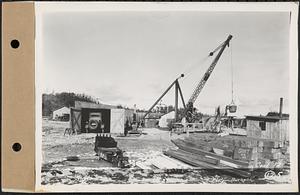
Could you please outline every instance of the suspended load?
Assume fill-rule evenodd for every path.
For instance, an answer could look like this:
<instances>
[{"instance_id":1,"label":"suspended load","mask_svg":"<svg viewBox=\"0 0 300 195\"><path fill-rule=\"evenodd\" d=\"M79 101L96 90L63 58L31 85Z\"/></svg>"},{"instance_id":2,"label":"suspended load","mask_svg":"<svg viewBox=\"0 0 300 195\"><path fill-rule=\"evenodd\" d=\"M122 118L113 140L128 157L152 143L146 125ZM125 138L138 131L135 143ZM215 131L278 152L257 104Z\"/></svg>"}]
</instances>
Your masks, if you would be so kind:
<instances>
[{"instance_id":1,"label":"suspended load","mask_svg":"<svg viewBox=\"0 0 300 195\"><path fill-rule=\"evenodd\" d=\"M232 54L232 46L230 51L231 59L231 97L232 99L231 104L227 105L226 108L227 109L228 109L230 113L236 113L237 109L237 105L235 105L234 100L234 90L233 83L234 85L233 78L233 69Z\"/></svg>"},{"instance_id":2,"label":"suspended load","mask_svg":"<svg viewBox=\"0 0 300 195\"><path fill-rule=\"evenodd\" d=\"M228 109L230 113L235 113L237 110L237 105L233 104L235 103L230 103L232 104L228 105Z\"/></svg>"}]
</instances>

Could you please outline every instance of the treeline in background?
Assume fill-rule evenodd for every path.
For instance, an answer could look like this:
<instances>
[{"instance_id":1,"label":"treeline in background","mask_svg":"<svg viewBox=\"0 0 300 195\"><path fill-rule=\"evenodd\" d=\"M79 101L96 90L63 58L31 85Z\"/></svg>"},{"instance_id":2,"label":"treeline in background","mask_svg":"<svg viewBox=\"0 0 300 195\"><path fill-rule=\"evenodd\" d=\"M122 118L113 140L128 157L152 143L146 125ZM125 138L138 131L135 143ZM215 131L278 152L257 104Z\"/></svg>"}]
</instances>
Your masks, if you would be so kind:
<instances>
[{"instance_id":1,"label":"treeline in background","mask_svg":"<svg viewBox=\"0 0 300 195\"><path fill-rule=\"evenodd\" d=\"M42 94L42 115L45 116L50 116L52 113L54 111L65 106L68 107L74 107L75 101L82 101L94 103L99 103L97 100L88 95L84 94L79 94L67 92L64 92L60 93Z\"/></svg>"}]
</instances>

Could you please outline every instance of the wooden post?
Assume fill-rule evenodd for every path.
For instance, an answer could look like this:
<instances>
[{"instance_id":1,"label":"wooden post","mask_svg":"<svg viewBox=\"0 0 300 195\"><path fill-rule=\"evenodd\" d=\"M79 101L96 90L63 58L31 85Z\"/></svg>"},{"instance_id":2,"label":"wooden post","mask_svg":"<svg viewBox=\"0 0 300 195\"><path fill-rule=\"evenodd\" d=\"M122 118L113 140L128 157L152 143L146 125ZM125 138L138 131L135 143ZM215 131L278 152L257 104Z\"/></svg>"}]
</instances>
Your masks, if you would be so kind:
<instances>
[{"instance_id":1,"label":"wooden post","mask_svg":"<svg viewBox=\"0 0 300 195\"><path fill-rule=\"evenodd\" d=\"M185 102L183 96L181 88L178 81L177 80L177 84L179 92L181 99L184 109L186 108Z\"/></svg>"},{"instance_id":2,"label":"wooden post","mask_svg":"<svg viewBox=\"0 0 300 195\"><path fill-rule=\"evenodd\" d=\"M189 136L189 128L186 128L186 132L188 138Z\"/></svg>"},{"instance_id":3,"label":"wooden post","mask_svg":"<svg viewBox=\"0 0 300 195\"><path fill-rule=\"evenodd\" d=\"M73 113L73 108L70 108L70 117L69 124L71 129L73 129L73 116L74 118Z\"/></svg>"},{"instance_id":4,"label":"wooden post","mask_svg":"<svg viewBox=\"0 0 300 195\"><path fill-rule=\"evenodd\" d=\"M185 74L181 74L180 77L177 78L166 90L156 101L146 113L143 117L144 120L146 117L151 111L155 106L164 96L172 87L174 85L175 85L177 89L175 89L177 94L177 109L178 107L178 79L185 76L183 75ZM175 117L176 119L176 116Z\"/></svg>"},{"instance_id":5,"label":"wooden post","mask_svg":"<svg viewBox=\"0 0 300 195\"><path fill-rule=\"evenodd\" d=\"M146 113L143 117L143 119L144 121L146 117L151 111L155 106L164 96L172 87L175 83L176 85L177 80L177 78L167 89L156 101Z\"/></svg>"},{"instance_id":6,"label":"wooden post","mask_svg":"<svg viewBox=\"0 0 300 195\"><path fill-rule=\"evenodd\" d=\"M280 98L280 103L279 112L279 116L281 119L282 115L283 101L283 98Z\"/></svg>"},{"instance_id":7,"label":"wooden post","mask_svg":"<svg viewBox=\"0 0 300 195\"><path fill-rule=\"evenodd\" d=\"M176 79L175 88L175 122L179 121L178 120L178 83Z\"/></svg>"}]
</instances>

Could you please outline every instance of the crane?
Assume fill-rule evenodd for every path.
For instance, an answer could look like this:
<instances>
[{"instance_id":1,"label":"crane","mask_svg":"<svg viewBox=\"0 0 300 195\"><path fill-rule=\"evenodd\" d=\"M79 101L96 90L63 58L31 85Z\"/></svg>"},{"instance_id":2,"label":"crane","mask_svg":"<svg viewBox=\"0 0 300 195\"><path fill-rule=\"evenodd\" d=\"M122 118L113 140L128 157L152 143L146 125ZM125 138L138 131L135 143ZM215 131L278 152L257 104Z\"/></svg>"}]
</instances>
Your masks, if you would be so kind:
<instances>
[{"instance_id":1,"label":"crane","mask_svg":"<svg viewBox=\"0 0 300 195\"><path fill-rule=\"evenodd\" d=\"M207 81L215 67L218 61L226 47L227 46L229 46L229 43L232 38L232 35L229 35L227 39L213 51L211 52L210 52L209 56L213 56L215 52L219 51L217 55L200 81L193 92L193 93L189 100L187 104L185 104L181 88L180 87L178 80L183 77L184 77L184 74L182 74L177 78L175 80L164 92L156 101L144 115L143 118L144 120L146 117L157 104L172 87L175 86L175 121L179 120L177 115L178 109L178 92L179 92L183 106L184 106L184 115L188 122L192 122L193 118L193 112L194 108L193 105L200 93Z\"/></svg>"},{"instance_id":2,"label":"crane","mask_svg":"<svg viewBox=\"0 0 300 195\"><path fill-rule=\"evenodd\" d=\"M214 69L217 63L226 47L227 45L229 48L229 43L232 38L232 35L229 35L227 39L219 46L214 50L215 51L210 52L209 56L213 56L215 52L219 51L217 55L205 73L200 81L197 85L191 96L192 97L190 97L185 109L185 115L188 122L192 122L193 118L193 113L194 109L193 105L201 92L206 83Z\"/></svg>"}]
</instances>

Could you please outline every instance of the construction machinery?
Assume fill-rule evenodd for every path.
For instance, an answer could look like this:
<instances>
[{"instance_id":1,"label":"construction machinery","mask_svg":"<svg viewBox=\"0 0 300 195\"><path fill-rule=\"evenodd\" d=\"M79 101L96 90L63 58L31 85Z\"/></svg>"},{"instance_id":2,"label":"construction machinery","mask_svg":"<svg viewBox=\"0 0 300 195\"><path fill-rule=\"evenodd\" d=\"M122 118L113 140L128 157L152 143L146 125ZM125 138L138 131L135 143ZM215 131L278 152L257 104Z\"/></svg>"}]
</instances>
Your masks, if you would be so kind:
<instances>
[{"instance_id":1,"label":"construction machinery","mask_svg":"<svg viewBox=\"0 0 300 195\"><path fill-rule=\"evenodd\" d=\"M174 85L175 87L175 122L177 122L180 120L178 116L178 92L180 95L181 99L184 109L184 117L186 120L186 122L191 123L195 122L195 118L196 114L194 106L194 104L210 76L226 47L229 47L230 40L232 39L232 35L229 35L227 39L214 50L208 54L213 57L214 53L218 52L216 56L207 70L193 92L187 104L185 104L181 88L180 87L178 80L183 77L184 77L184 74L181 74L166 90L149 109L144 116L144 119L151 111L164 96ZM233 104L227 106L230 112L235 112L237 107Z\"/></svg>"},{"instance_id":2,"label":"construction machinery","mask_svg":"<svg viewBox=\"0 0 300 195\"><path fill-rule=\"evenodd\" d=\"M193 114L195 110L193 105L201 92L206 83L214 69L217 63L226 47L227 46L229 47L230 40L232 39L232 35L229 35L227 39L219 46L214 50L215 51L210 52L209 56L213 56L215 52L219 51L217 55L205 73L200 81L197 85L191 96L192 97L190 97L185 110L185 114L187 122L194 122L194 119Z\"/></svg>"}]
</instances>

